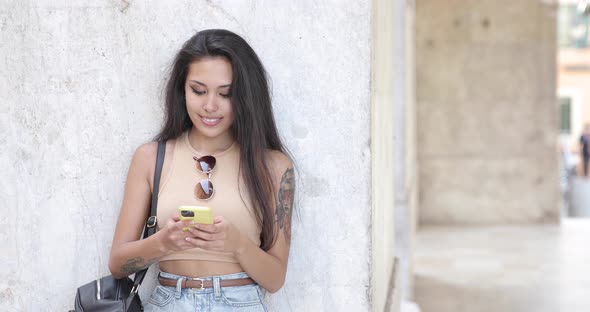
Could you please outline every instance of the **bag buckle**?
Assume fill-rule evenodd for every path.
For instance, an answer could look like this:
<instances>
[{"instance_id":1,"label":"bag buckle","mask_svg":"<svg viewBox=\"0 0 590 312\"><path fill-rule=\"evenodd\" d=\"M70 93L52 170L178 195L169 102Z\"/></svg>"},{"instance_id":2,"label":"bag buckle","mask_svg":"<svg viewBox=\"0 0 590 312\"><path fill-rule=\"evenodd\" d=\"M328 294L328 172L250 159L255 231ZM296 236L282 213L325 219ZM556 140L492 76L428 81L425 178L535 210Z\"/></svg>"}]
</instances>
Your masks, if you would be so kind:
<instances>
[{"instance_id":1,"label":"bag buckle","mask_svg":"<svg viewBox=\"0 0 590 312\"><path fill-rule=\"evenodd\" d=\"M146 227L148 228L152 228L152 227L156 226L157 222L157 217L155 216L150 216L147 221L146 223Z\"/></svg>"},{"instance_id":2,"label":"bag buckle","mask_svg":"<svg viewBox=\"0 0 590 312\"><path fill-rule=\"evenodd\" d=\"M139 286L139 285L134 284L131 290L131 294L137 294Z\"/></svg>"}]
</instances>

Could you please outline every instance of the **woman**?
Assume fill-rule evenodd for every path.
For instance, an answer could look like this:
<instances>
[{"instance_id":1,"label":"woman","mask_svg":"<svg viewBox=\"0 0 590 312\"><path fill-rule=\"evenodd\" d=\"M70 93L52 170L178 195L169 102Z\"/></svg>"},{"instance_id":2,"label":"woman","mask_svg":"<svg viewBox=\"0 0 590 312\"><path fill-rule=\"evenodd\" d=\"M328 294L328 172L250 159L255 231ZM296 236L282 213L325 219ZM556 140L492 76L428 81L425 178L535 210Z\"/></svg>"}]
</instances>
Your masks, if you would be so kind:
<instances>
[{"instance_id":1,"label":"woman","mask_svg":"<svg viewBox=\"0 0 590 312\"><path fill-rule=\"evenodd\" d=\"M148 213L154 173L157 143L151 142L140 146L135 153L129 169L122 206L112 244L109 267L114 277L125 277L158 262L161 271L158 278L159 285L144 303L146 311L264 311L260 287L272 293L280 289L285 281L289 251L294 188L293 164L287 156L276 129L265 71L258 57L244 39L227 30L206 30L197 33L185 43L176 56L166 88L166 121L156 140L167 140L165 160L162 171L157 212L158 232L144 240L139 239ZM214 214L214 224L194 224L190 221L180 221L178 209L182 205L209 206ZM205 193L207 187L213 187L214 192ZM212 167L212 171L205 170L207 165Z\"/></svg>"}]
</instances>

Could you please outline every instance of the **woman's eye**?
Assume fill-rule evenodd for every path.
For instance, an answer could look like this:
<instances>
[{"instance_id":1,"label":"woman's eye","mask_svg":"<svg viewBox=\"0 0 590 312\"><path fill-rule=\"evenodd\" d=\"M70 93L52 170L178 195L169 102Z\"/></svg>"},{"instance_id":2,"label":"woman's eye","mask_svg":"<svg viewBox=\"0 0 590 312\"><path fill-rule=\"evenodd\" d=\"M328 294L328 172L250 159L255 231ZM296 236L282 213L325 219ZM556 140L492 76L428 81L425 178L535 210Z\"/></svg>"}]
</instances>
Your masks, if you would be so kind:
<instances>
[{"instance_id":1,"label":"woman's eye","mask_svg":"<svg viewBox=\"0 0 590 312\"><path fill-rule=\"evenodd\" d=\"M206 93L203 91L199 91L191 87L192 91L196 94L198 95L202 95Z\"/></svg>"},{"instance_id":2,"label":"woman's eye","mask_svg":"<svg viewBox=\"0 0 590 312\"><path fill-rule=\"evenodd\" d=\"M221 96L224 98L230 98L231 96L231 94L224 94L220 93L220 97Z\"/></svg>"}]
</instances>

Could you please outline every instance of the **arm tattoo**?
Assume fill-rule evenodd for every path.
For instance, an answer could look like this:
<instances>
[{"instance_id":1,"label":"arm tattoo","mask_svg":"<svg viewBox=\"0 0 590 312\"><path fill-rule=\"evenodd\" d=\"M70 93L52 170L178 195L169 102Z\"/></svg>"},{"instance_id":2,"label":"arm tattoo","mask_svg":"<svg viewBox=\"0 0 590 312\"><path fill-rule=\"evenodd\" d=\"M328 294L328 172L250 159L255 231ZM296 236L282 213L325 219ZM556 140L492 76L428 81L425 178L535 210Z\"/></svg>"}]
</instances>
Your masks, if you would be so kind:
<instances>
[{"instance_id":1,"label":"arm tattoo","mask_svg":"<svg viewBox=\"0 0 590 312\"><path fill-rule=\"evenodd\" d=\"M128 262L124 264L121 269L122 272L128 274L132 274L144 269L148 267L152 264L156 262L155 260L151 260L146 262L143 258L139 257L135 258L127 261Z\"/></svg>"},{"instance_id":2,"label":"arm tattoo","mask_svg":"<svg viewBox=\"0 0 590 312\"><path fill-rule=\"evenodd\" d=\"M291 220L294 197L295 185L294 173L293 168L288 168L284 173L281 180L279 189L278 194L278 202L276 208L277 221L279 225L279 229L283 230L288 243L290 243L291 237Z\"/></svg>"}]
</instances>

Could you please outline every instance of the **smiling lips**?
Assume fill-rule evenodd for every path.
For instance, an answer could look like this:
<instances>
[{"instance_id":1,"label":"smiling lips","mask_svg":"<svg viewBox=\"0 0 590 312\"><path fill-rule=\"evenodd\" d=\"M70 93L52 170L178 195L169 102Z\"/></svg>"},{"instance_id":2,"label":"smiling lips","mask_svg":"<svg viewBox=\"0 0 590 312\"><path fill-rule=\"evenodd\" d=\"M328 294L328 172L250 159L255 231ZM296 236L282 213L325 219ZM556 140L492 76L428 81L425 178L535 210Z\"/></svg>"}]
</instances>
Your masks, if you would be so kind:
<instances>
[{"instance_id":1,"label":"smiling lips","mask_svg":"<svg viewBox=\"0 0 590 312\"><path fill-rule=\"evenodd\" d=\"M215 126L219 124L221 122L222 118L216 118L206 117L200 116L202 123L206 125L207 126Z\"/></svg>"}]
</instances>

